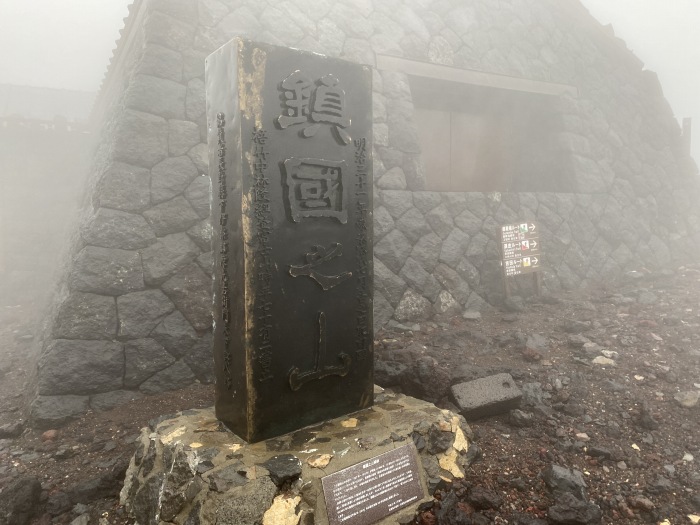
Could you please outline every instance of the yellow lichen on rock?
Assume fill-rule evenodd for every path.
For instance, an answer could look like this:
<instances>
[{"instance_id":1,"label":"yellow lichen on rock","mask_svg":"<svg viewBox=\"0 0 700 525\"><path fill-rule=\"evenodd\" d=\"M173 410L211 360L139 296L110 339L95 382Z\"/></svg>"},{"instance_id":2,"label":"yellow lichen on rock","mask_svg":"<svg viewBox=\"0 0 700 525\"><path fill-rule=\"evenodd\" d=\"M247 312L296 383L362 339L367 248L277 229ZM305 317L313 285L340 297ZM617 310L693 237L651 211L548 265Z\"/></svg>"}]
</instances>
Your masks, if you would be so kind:
<instances>
[{"instance_id":1,"label":"yellow lichen on rock","mask_svg":"<svg viewBox=\"0 0 700 525\"><path fill-rule=\"evenodd\" d=\"M438 461L441 468L449 472L456 478L464 478L464 474L460 467L456 463L459 453L453 448L452 448L440 457Z\"/></svg>"},{"instance_id":2,"label":"yellow lichen on rock","mask_svg":"<svg viewBox=\"0 0 700 525\"><path fill-rule=\"evenodd\" d=\"M263 516L263 525L298 525L302 512L297 513L296 509L302 499L299 495L291 499L281 495L274 499L272 506L267 510Z\"/></svg>"},{"instance_id":3,"label":"yellow lichen on rock","mask_svg":"<svg viewBox=\"0 0 700 525\"><path fill-rule=\"evenodd\" d=\"M317 454L312 456L307 459L307 463L312 467L321 469L326 467L330 462L334 456L331 454Z\"/></svg>"}]
</instances>

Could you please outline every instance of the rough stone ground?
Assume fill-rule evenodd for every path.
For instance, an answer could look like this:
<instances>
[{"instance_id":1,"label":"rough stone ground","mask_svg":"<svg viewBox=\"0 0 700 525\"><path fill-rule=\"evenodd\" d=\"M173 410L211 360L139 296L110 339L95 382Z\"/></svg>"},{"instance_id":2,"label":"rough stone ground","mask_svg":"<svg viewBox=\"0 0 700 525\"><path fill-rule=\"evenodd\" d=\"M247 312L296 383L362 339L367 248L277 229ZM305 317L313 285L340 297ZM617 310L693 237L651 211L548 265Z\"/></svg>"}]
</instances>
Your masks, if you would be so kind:
<instances>
[{"instance_id":1,"label":"rough stone ground","mask_svg":"<svg viewBox=\"0 0 700 525\"><path fill-rule=\"evenodd\" d=\"M435 506L423 509L414 523L443 525L481 523L537 524L542 523L597 523L595 508L571 495L578 494L602 509L602 523L693 523L688 516L700 513L700 458L698 398L700 391L700 265L657 274L640 270L620 284L510 304L521 311L493 310L475 320L459 317L440 323L425 323L411 331L399 327L377 334L377 383L393 383L405 392L449 407L448 386L455 383L501 372L510 372L525 395L520 411L470 422L482 456L471 463L465 479L440 488ZM0 442L0 511L10 489L38 498L34 523L68 523L85 513L78 523L129 523L116 503L120 482L139 429L155 417L186 408L211 405L212 387L196 385L188 389L143 399L109 412L93 413L58 431L51 440L26 427L14 438L12 425L23 422L26 392L31 311L13 307L0 312L0 433L10 434ZM559 467L576 470L557 496L547 484ZM39 494L26 479L36 475L43 489Z\"/></svg>"}]
</instances>

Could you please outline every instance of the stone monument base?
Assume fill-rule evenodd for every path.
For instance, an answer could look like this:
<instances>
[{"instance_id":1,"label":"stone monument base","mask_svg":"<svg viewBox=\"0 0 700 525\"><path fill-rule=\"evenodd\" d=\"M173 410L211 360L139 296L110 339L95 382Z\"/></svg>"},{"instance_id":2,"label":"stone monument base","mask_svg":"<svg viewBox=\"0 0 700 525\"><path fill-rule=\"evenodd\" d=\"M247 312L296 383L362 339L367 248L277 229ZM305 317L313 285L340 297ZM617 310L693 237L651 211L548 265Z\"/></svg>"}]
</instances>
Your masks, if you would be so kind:
<instances>
[{"instance_id":1,"label":"stone monument base","mask_svg":"<svg viewBox=\"0 0 700 525\"><path fill-rule=\"evenodd\" d=\"M467 462L471 431L463 417L418 399L377 389L373 407L283 436L249 445L225 428L215 417L213 409L190 410L160 421L154 427L143 428L137 450L131 461L121 494L121 502L140 525L154 525L164 522L186 525L212 524L223 525L295 525L330 524L321 482L322 477L408 444L418 451L418 474L426 496L376 523L384 525L408 523L420 504L427 500L437 485L463 476Z\"/></svg>"}]
</instances>

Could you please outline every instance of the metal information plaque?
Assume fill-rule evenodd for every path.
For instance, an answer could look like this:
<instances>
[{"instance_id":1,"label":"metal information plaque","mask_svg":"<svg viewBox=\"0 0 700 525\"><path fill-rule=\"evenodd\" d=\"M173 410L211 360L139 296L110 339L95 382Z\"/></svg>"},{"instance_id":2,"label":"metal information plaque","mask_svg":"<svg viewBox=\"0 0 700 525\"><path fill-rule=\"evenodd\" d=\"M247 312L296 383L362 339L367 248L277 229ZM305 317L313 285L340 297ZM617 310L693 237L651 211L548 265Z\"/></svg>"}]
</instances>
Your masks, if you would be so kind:
<instances>
[{"instance_id":1,"label":"metal information plaque","mask_svg":"<svg viewBox=\"0 0 700 525\"><path fill-rule=\"evenodd\" d=\"M330 525L369 525L376 522L408 505L425 497L418 470L418 463L414 446L408 444L322 478L322 483Z\"/></svg>"},{"instance_id":2,"label":"metal information plaque","mask_svg":"<svg viewBox=\"0 0 700 525\"><path fill-rule=\"evenodd\" d=\"M540 270L542 255L540 249L539 233L537 225L531 221L524 223L503 225L500 229L500 234L503 272L506 277L532 273Z\"/></svg>"}]
</instances>

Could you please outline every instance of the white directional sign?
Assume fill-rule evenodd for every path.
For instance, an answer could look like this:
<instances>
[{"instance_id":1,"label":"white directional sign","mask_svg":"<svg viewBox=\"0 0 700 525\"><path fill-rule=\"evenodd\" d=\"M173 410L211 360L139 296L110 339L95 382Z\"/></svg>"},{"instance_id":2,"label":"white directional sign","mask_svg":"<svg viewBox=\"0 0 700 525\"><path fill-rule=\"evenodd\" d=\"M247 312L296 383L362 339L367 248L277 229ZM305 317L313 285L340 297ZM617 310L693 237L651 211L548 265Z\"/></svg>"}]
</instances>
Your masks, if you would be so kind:
<instances>
[{"instance_id":1,"label":"white directional sign","mask_svg":"<svg viewBox=\"0 0 700 525\"><path fill-rule=\"evenodd\" d=\"M500 233L502 260L502 267L506 276L511 276L535 272L539 270L541 262L541 250L538 225L530 221L521 223L504 225L500 227Z\"/></svg>"}]
</instances>

